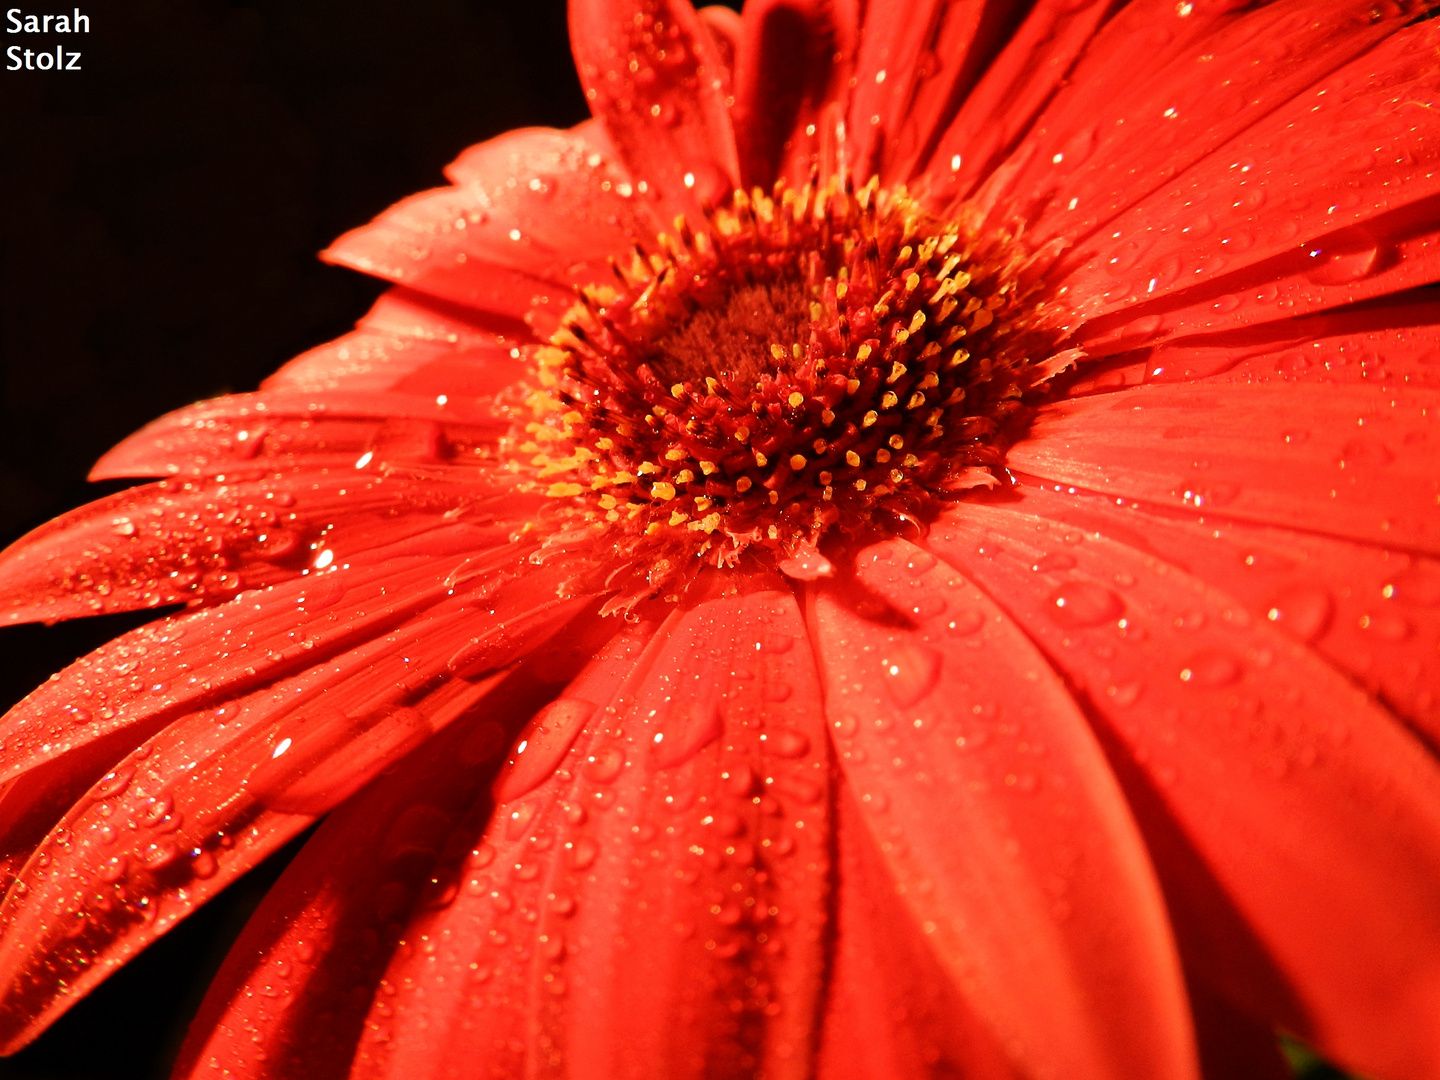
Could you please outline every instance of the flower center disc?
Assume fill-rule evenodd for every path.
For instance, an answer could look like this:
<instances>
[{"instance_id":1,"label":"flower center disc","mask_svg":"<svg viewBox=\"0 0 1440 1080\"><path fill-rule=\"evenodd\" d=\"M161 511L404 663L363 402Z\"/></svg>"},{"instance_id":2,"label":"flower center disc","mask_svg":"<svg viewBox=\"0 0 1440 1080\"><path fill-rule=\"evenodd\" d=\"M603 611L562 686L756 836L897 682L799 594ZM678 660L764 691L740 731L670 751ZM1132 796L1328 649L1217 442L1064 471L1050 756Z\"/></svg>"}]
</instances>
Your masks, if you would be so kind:
<instances>
[{"instance_id":1,"label":"flower center disc","mask_svg":"<svg viewBox=\"0 0 1440 1080\"><path fill-rule=\"evenodd\" d=\"M1003 460L1002 428L1022 407L1022 396L1053 374L1056 334L1029 251L1008 233L982 231L966 216L940 221L902 191L879 192L875 180L856 193L834 182L735 194L729 205L709 212L700 230L677 218L675 231L613 263L615 283L587 286L549 345L534 350L539 385L518 448L548 494L625 535L665 538L724 564L752 544L789 556L811 547L832 527L857 532L923 516L935 501L996 480L990 470Z\"/></svg>"}]
</instances>

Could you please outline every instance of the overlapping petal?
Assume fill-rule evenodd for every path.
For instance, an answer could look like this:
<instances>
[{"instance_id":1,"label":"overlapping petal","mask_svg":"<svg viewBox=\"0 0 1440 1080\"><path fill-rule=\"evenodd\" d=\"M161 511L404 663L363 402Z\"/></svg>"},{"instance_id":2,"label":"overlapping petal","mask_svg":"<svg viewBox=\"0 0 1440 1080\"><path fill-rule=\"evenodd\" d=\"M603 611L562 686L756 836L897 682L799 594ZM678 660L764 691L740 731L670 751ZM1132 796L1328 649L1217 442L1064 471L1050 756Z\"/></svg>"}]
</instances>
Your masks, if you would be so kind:
<instances>
[{"instance_id":1,"label":"overlapping petal","mask_svg":"<svg viewBox=\"0 0 1440 1080\"><path fill-rule=\"evenodd\" d=\"M1074 685L1099 725L1166 887L1166 903L1186 958L1204 981L1259 1016L1303 1033L1341 1060L1380 1074L1419 1080L1436 1070L1435 1004L1440 971L1440 921L1435 920L1440 844L1440 772L1432 756L1384 710L1309 651L1230 598L1179 569L1103 536L1051 527L1046 520L1004 508L972 506L948 519L931 544L1005 606Z\"/></svg>"},{"instance_id":2,"label":"overlapping petal","mask_svg":"<svg viewBox=\"0 0 1440 1080\"><path fill-rule=\"evenodd\" d=\"M1374 1076L1424 1080L1440 1072L1440 778L1432 751L1440 737L1440 483L1434 432L1440 382L1436 163L1437 26L1420 1L926 0L755 0L741 16L676 0L575 0L569 20L592 119L570 131L517 131L469 149L445 171L451 186L415 196L338 240L325 257L396 283L350 335L301 355L252 393L181 409L120 444L94 476L154 479L37 529L0 559L8 622L191 604L75 663L0 720L0 1038L18 1047L121 962L257 861L330 812L237 943L192 1029L177 1075L281 1077L657 1076L1106 1078L1278 1076L1277 1025ZM577 298L695 229L738 188L811 178L908 186L930 211L1005 234L1048 277L1047 324L1084 366L1030 397L1003 450L1011 484L954 502L929 529L896 514L904 539L841 531L774 570L752 553L609 593L636 571L635 551L584 527L566 530L506 444L533 354Z\"/></svg>"}]
</instances>

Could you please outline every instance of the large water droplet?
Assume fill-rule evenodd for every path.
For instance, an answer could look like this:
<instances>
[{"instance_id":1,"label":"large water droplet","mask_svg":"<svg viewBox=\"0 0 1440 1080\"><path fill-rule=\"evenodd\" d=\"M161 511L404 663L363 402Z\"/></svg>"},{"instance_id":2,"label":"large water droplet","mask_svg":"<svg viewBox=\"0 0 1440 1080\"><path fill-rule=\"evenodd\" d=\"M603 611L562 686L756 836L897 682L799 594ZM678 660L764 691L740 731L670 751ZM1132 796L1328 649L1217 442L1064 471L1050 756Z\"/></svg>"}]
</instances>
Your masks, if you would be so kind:
<instances>
[{"instance_id":1,"label":"large water droplet","mask_svg":"<svg viewBox=\"0 0 1440 1080\"><path fill-rule=\"evenodd\" d=\"M1269 619L1288 630L1303 641L1310 642L1321 636L1328 627L1333 613L1333 603L1329 594L1324 590L1311 586L1298 586L1286 590L1276 597L1267 613Z\"/></svg>"},{"instance_id":2,"label":"large water droplet","mask_svg":"<svg viewBox=\"0 0 1440 1080\"><path fill-rule=\"evenodd\" d=\"M1343 251L1317 257L1318 264L1307 272L1306 277L1311 283L1323 285L1342 285L1361 280L1375 271L1381 262L1379 248L1371 246L1360 250Z\"/></svg>"},{"instance_id":3,"label":"large water droplet","mask_svg":"<svg viewBox=\"0 0 1440 1080\"><path fill-rule=\"evenodd\" d=\"M611 783L619 776L625 765L625 753L618 747L612 745L598 748L586 758L583 770L586 776L599 783Z\"/></svg>"},{"instance_id":4,"label":"large water droplet","mask_svg":"<svg viewBox=\"0 0 1440 1080\"><path fill-rule=\"evenodd\" d=\"M1240 678L1243 669L1239 661L1229 653L1218 649L1207 649L1196 653L1181 669L1179 675L1181 681L1202 687L1219 687L1232 684Z\"/></svg>"},{"instance_id":5,"label":"large water droplet","mask_svg":"<svg viewBox=\"0 0 1440 1080\"><path fill-rule=\"evenodd\" d=\"M927 696L934 688L939 677L942 662L941 653L924 646L901 642L888 647L881 661L886 688L893 701L902 708L909 707Z\"/></svg>"},{"instance_id":6,"label":"large water droplet","mask_svg":"<svg viewBox=\"0 0 1440 1080\"><path fill-rule=\"evenodd\" d=\"M717 704L713 698L700 701L694 701L673 710L666 718L663 731L657 733L653 751L655 764L661 768L673 768L689 760L702 749L719 737L725 727Z\"/></svg>"},{"instance_id":7,"label":"large water droplet","mask_svg":"<svg viewBox=\"0 0 1440 1080\"><path fill-rule=\"evenodd\" d=\"M497 802L503 803L522 796L533 789L552 774L566 754L586 722L596 711L595 704L582 699L562 697L548 704L537 713L526 727L516 748L497 780L494 791Z\"/></svg>"},{"instance_id":8,"label":"large water droplet","mask_svg":"<svg viewBox=\"0 0 1440 1080\"><path fill-rule=\"evenodd\" d=\"M796 758L804 756L810 748L810 742L807 736L803 733L791 728L785 728L767 735L766 745L772 754L784 758Z\"/></svg>"},{"instance_id":9,"label":"large water droplet","mask_svg":"<svg viewBox=\"0 0 1440 1080\"><path fill-rule=\"evenodd\" d=\"M1051 618L1063 627L1077 629L1096 626L1117 618L1123 610L1123 602L1116 593L1096 583L1085 581L1072 581L1063 585L1051 594L1046 609Z\"/></svg>"},{"instance_id":10,"label":"large water droplet","mask_svg":"<svg viewBox=\"0 0 1440 1080\"><path fill-rule=\"evenodd\" d=\"M1411 566L1392 577L1382 591L1385 596L1407 605L1427 608L1440 606L1440 567L1430 560L1416 562Z\"/></svg>"}]
</instances>

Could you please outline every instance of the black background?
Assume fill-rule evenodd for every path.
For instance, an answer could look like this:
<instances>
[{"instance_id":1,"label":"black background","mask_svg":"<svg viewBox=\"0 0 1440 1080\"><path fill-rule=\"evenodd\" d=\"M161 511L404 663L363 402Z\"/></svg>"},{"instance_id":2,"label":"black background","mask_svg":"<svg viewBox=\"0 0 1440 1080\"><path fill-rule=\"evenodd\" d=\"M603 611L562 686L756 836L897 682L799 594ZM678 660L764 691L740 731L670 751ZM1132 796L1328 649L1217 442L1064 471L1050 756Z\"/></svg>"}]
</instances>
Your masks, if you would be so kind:
<instances>
[{"instance_id":1,"label":"black background","mask_svg":"<svg viewBox=\"0 0 1440 1080\"><path fill-rule=\"evenodd\" d=\"M563 0L260 0L246 4L212 0L80 0L92 23L88 35L38 37L0 32L0 45L81 51L81 72L0 71L0 490L0 544L112 487L85 484L88 466L119 439L165 411L224 392L249 390L290 356L345 331L381 291L381 284L314 259L325 243L409 193L443 183L440 168L466 146L517 125L571 125L587 115L568 51ZM177 929L84 1001L30 1048L0 1065L0 1080L127 1080L162 1076L226 944L285 861L283 853ZM13 702L63 665L143 618L116 617L0 631L0 707ZM20 4L26 13L70 13L71 2Z\"/></svg>"}]
</instances>

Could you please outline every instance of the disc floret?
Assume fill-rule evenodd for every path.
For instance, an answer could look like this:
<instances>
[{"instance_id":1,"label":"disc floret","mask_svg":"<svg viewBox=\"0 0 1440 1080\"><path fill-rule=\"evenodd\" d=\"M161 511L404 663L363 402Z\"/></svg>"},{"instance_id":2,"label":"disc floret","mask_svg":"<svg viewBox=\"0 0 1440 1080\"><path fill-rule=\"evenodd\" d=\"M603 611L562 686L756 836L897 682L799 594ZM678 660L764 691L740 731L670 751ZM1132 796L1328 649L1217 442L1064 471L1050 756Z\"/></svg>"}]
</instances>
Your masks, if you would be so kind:
<instances>
[{"instance_id":1,"label":"disc floret","mask_svg":"<svg viewBox=\"0 0 1440 1080\"><path fill-rule=\"evenodd\" d=\"M612 261L615 282L586 287L549 344L534 350L537 386L529 398L530 417L516 447L544 492L623 536L660 538L723 563L755 544L787 557L812 547L832 528L855 532L925 515L935 501L994 481L1004 450L1003 430L1021 409L1025 394L1061 367L1034 255L1011 233L981 230L972 211L941 221L902 190L882 191L874 180L858 191L812 181L801 187L736 193L726 206L710 210L698 230L676 218L675 231Z\"/></svg>"}]
</instances>

